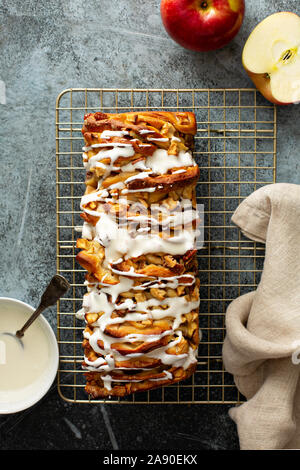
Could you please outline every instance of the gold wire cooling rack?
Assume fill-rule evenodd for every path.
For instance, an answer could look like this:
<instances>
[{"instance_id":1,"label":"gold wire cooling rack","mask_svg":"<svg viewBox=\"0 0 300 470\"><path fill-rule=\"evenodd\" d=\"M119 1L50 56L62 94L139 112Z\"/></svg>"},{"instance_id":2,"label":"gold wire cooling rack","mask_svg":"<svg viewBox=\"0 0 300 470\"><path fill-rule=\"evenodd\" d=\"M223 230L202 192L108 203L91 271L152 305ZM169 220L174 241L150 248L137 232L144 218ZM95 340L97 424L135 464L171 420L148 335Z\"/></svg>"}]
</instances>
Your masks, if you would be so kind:
<instances>
[{"instance_id":1,"label":"gold wire cooling rack","mask_svg":"<svg viewBox=\"0 0 300 470\"><path fill-rule=\"evenodd\" d=\"M275 182L276 176L276 108L265 101L255 89L80 89L66 89L57 97L56 110L57 243L57 272L65 276L71 284L70 294L58 302L57 331L60 354L60 365L58 375L58 387L60 395L68 402L89 403L162 404L239 403L242 399L234 385L232 376L224 371L222 360L222 345L225 334L225 312L228 305L234 298L255 288L259 280L264 258L264 247L243 237L238 229L231 224L231 215L242 200L259 187ZM195 155L201 174L197 189L198 203L205 206L204 235L204 246L199 252L199 273L201 284L200 326L204 336L199 348L197 372L185 382L119 399L90 400L83 390L85 382L81 366L83 355L81 344L83 325L73 314L81 308L82 297L86 290L84 286L84 272L75 261L76 249L77 227L82 225L80 214L80 199L84 192L85 172L82 165L82 141L81 130L84 114L88 112L125 112L133 110L179 110L192 111L196 114L198 129L196 138Z\"/></svg>"}]
</instances>

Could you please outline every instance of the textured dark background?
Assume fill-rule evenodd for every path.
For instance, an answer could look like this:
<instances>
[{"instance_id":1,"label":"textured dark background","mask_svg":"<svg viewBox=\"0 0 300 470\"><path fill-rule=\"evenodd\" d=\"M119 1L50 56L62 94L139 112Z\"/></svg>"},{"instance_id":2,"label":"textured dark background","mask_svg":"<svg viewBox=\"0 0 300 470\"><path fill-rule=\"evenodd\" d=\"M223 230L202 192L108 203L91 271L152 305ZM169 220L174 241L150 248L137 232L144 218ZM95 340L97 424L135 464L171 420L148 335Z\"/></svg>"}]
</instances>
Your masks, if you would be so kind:
<instances>
[{"instance_id":1,"label":"textured dark background","mask_svg":"<svg viewBox=\"0 0 300 470\"><path fill-rule=\"evenodd\" d=\"M146 87L185 88L202 87L252 87L241 65L241 53L244 42L255 25L266 16L277 11L288 10L300 13L299 0L246 0L246 17L241 31L231 44L222 50L210 53L197 53L186 51L169 39L161 23L158 0L90 0L11 1L1 0L0 5L0 79L6 84L6 105L1 101L0 219L1 252L0 269L0 295L15 297L36 306L41 290L55 270L55 124L55 99L59 92L68 87ZM238 449L238 440L235 427L228 416L228 406L207 405L191 406L105 406L73 405L60 400L55 386L37 406L19 414L0 417L0 449L177 449L184 450L219 449ZM299 107L291 106L278 110L278 181L297 183L299 166L297 147L300 141ZM55 330L56 313L54 308L46 315Z\"/></svg>"}]
</instances>

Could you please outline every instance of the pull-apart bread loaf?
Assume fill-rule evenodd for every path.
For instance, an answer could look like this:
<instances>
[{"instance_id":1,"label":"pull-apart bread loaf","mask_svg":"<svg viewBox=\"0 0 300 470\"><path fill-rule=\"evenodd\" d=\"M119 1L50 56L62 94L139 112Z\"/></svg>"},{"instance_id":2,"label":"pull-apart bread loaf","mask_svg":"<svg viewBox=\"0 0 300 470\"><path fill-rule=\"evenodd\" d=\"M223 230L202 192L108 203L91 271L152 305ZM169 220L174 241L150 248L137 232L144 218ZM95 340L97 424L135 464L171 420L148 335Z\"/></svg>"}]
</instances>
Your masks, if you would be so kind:
<instances>
[{"instance_id":1,"label":"pull-apart bread loaf","mask_svg":"<svg viewBox=\"0 0 300 470\"><path fill-rule=\"evenodd\" d=\"M199 291L195 242L199 220L196 209L195 186L200 172L192 157L193 142L196 131L195 114L188 112L131 112L120 114L105 114L100 112L86 115L82 131L85 141L83 160L86 171L86 191L81 201L83 223L82 238L77 240L77 260L87 271L86 279L87 291L83 300L83 308L76 314L86 322L83 344L84 352L84 366L87 381L86 392L92 397L124 396L137 391L143 391L178 382L191 376L196 368L199 339L199 323L198 319Z\"/></svg>"}]
</instances>

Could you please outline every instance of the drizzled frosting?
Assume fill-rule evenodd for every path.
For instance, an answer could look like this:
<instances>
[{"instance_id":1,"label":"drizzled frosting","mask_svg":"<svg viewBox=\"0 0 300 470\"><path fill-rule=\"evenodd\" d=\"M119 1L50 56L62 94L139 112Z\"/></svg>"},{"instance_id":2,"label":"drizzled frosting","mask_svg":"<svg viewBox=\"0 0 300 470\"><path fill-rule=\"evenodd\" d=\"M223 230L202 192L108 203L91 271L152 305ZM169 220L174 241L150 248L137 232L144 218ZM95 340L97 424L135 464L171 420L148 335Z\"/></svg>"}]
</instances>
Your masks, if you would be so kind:
<instances>
[{"instance_id":1,"label":"drizzled frosting","mask_svg":"<svg viewBox=\"0 0 300 470\"><path fill-rule=\"evenodd\" d=\"M126 229L119 228L118 223L110 218L108 214L102 214L97 223L95 229L95 240L99 241L101 245L105 247L105 265L116 264L116 261L123 257L126 259L138 257L146 253L154 253L161 252L173 255L183 255L188 251L193 249L195 245L195 231L182 230L178 236L171 237L163 240L159 235L148 234L144 235L138 235L133 238Z\"/></svg>"},{"instance_id":2,"label":"drizzled frosting","mask_svg":"<svg viewBox=\"0 0 300 470\"><path fill-rule=\"evenodd\" d=\"M120 157L131 160L135 153L132 142L137 139L131 139L127 143L114 141L90 145L83 148L84 165L88 172L94 168L101 168L104 172L95 192L82 196L81 209L88 214L99 218L95 226L84 221L82 232L83 238L98 241L105 251L103 266L119 276L119 284L105 284L105 275L99 284L88 284L88 293L84 296L82 308L77 314L77 318L84 319L86 314L93 313L101 314L91 326L92 332L85 330L84 335L91 347L100 357L92 361L85 357L86 369L100 372L105 388L111 390L113 382L140 382L144 380L157 381L172 380L174 375L168 370L162 370L157 378L128 380L117 377L117 372L123 369L119 364L116 370L116 363L143 356L159 360L165 366L187 368L196 361L196 351L190 346L185 354L171 354L166 352L180 343L183 337L181 328L185 315L196 310L199 306L199 300L187 300L186 296L165 297L162 301L152 297L144 301L134 301L130 297L117 302L121 293L129 292L141 292L152 288L163 289L175 289L179 286L191 286L196 282L193 274L184 274L165 278L139 274L132 268L125 273L112 266L122 261L152 253L162 253L175 256L182 255L195 248L196 231L191 228L185 228L171 237L163 238L156 234L147 233L148 227L140 227L134 236L107 213L85 207L91 202L110 202L112 197L110 190L120 190L123 195L136 192L154 192L156 188L146 188L131 190L125 187L131 181L148 178L152 174L162 175L174 168L181 168L174 173L181 173L187 171L181 167L196 166L190 152L179 151L178 155L169 155L167 150L159 148L142 161L132 162L119 167L114 164ZM107 327L114 325L121 325L127 322L139 322L147 320L157 321L168 318L169 328L159 334L150 334L135 333L116 338L107 333ZM174 214L164 215L164 208L160 207L161 219L146 215L134 215L127 219L131 222L159 225L166 228L183 224L191 224L199 217L194 209ZM147 353L142 352L128 353L125 357L111 346L115 343L133 343L141 341L148 343L157 342L166 336L170 337L170 342ZM118 183L114 183L104 190L101 186L102 181L109 176L111 172L120 170L130 172L139 170L140 172ZM152 136L156 131L143 129L138 132L150 142L165 143L170 138L157 138ZM129 134L126 130L116 131L106 130L101 133L101 139L109 139L113 137L123 137ZM178 202L180 208L191 204L190 200L183 199ZM135 285L135 280L147 277L147 281ZM121 316L112 316L113 312L126 312ZM100 149L89 158L87 152ZM131 367L132 370L142 371L150 369ZM179 138L173 136L170 140L181 143ZM138 144L145 147L151 144ZM114 202L122 201L114 198Z\"/></svg>"}]
</instances>

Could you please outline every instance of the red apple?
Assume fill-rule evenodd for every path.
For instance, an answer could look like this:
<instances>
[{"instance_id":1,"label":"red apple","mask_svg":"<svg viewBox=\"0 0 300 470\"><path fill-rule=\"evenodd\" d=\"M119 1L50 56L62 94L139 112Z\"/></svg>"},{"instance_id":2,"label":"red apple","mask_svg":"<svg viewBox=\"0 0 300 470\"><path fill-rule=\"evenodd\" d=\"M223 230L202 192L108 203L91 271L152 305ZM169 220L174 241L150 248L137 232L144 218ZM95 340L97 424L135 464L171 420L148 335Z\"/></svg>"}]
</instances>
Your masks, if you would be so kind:
<instances>
[{"instance_id":1,"label":"red apple","mask_svg":"<svg viewBox=\"0 0 300 470\"><path fill-rule=\"evenodd\" d=\"M242 59L244 67L257 88L263 95L268 100L279 105L283 105L300 102L300 17L294 13L288 12L280 12L272 15L263 20L253 31L249 37L244 47Z\"/></svg>"},{"instance_id":2,"label":"red apple","mask_svg":"<svg viewBox=\"0 0 300 470\"><path fill-rule=\"evenodd\" d=\"M223 47L231 41L239 31L243 21L245 9L245 0L161 0L161 14L164 26L169 34L174 40L185 48L197 51L206 51L218 49Z\"/></svg>"}]
</instances>

